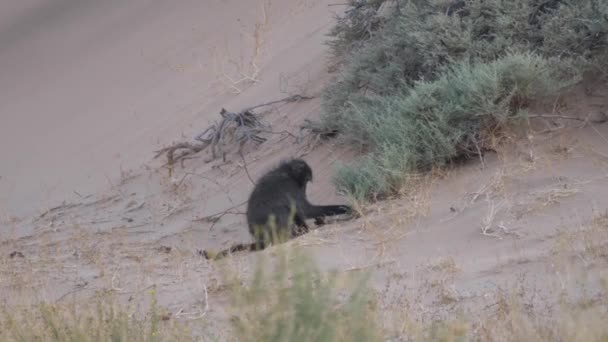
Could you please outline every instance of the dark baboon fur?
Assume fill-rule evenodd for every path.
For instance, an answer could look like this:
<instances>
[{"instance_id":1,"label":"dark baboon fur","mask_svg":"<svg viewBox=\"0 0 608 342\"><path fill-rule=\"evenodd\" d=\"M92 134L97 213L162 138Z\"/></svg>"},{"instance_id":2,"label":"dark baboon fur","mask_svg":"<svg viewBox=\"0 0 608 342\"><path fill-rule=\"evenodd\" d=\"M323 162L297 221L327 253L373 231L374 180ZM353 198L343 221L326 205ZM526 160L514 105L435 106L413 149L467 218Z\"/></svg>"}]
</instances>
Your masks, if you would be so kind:
<instances>
[{"instance_id":1,"label":"dark baboon fur","mask_svg":"<svg viewBox=\"0 0 608 342\"><path fill-rule=\"evenodd\" d=\"M351 213L352 209L345 205L331 205L319 206L311 204L306 197L306 184L313 179L312 168L302 159L292 159L283 162L276 168L268 172L258 180L248 200L247 217L249 231L256 241L250 244L239 244L219 253L215 259L225 256L233 252L245 250L262 250L270 243L278 242L276 237L291 238L307 233L309 228L304 220L312 217L317 224L323 224L323 217ZM204 251L205 257L211 257Z\"/></svg>"}]
</instances>

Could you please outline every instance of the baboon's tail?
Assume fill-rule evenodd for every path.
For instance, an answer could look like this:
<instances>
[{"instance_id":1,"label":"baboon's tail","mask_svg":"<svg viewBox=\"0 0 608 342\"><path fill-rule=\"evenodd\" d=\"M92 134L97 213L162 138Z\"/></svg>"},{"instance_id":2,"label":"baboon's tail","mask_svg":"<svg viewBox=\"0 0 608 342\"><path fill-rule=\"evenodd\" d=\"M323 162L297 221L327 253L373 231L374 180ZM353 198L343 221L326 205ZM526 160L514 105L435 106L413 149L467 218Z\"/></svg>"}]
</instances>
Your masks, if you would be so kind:
<instances>
[{"instance_id":1,"label":"baboon's tail","mask_svg":"<svg viewBox=\"0 0 608 342\"><path fill-rule=\"evenodd\" d=\"M206 259L218 260L227 256L233 253L241 251L253 251L260 250L264 248L264 244L260 243L250 243L248 244L236 244L227 249L223 250L216 254L213 253L206 250L202 251L202 253Z\"/></svg>"}]
</instances>

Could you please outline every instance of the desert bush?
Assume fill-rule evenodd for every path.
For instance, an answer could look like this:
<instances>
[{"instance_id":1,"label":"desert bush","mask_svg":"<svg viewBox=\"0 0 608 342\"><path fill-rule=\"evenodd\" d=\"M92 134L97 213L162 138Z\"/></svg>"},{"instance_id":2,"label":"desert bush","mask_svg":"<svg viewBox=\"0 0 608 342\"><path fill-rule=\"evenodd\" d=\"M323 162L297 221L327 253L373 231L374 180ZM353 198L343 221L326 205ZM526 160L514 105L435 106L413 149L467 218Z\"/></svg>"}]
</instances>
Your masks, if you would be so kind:
<instances>
[{"instance_id":1,"label":"desert bush","mask_svg":"<svg viewBox=\"0 0 608 342\"><path fill-rule=\"evenodd\" d=\"M366 41L381 27L382 21L376 14L378 9L385 0L350 0L346 2L348 7L343 15L335 17L336 23L327 35L332 38L327 42L330 47L333 56L338 62L351 51L356 47L360 46Z\"/></svg>"},{"instance_id":2,"label":"desert bush","mask_svg":"<svg viewBox=\"0 0 608 342\"><path fill-rule=\"evenodd\" d=\"M319 271L312 259L301 253L287 253L285 248L279 254L274 267L261 255L258 261L252 280L248 286L238 287L232 296L234 309L233 322L236 340L242 341L377 341L381 337L375 319L375 315L370 306L366 276L347 283L350 287L343 290L338 275L334 273L324 274Z\"/></svg>"},{"instance_id":3,"label":"desert bush","mask_svg":"<svg viewBox=\"0 0 608 342\"><path fill-rule=\"evenodd\" d=\"M564 0L546 1L524 0L466 0L464 7L453 13L447 11L455 1L447 0L401 1L398 15L394 16L374 34L360 35L348 33L353 29L339 22L334 28L332 44L347 40L339 45L350 47L350 52L337 79L326 88L324 95L324 113L331 121L344 110L347 115L350 110L348 103L370 95L390 95L413 86L418 80L430 80L438 78L446 66L466 60L472 62L488 62L503 56L509 51L521 52L532 51L546 57L580 59L581 63L596 59L602 60L608 47L608 3L598 0ZM362 9L375 8L377 4L362 7Z\"/></svg>"},{"instance_id":4,"label":"desert bush","mask_svg":"<svg viewBox=\"0 0 608 342\"><path fill-rule=\"evenodd\" d=\"M363 197L393 189L402 178L399 173L441 162L471 150L472 139L479 140L482 128L493 125L486 120L503 124L511 115L515 104L520 109L523 99L532 99L549 93L541 86L548 82L576 81L583 71L599 64L606 65L608 58L608 3L600 0L509 0L401 0L397 12L372 34L365 35L363 44L348 44L342 40L341 46L351 46L351 51L346 54L342 51L344 62L335 80L326 87L323 94L323 111L321 121L325 131L340 131L342 140L372 153L348 168L340 167L335 177L339 187ZM526 63L513 65L514 69L495 77L490 72L503 70L518 59L539 62L539 67ZM535 74L542 70L543 80L535 80L525 77L528 70ZM545 74L549 67L556 68L559 78ZM343 34L342 39L357 39L356 35ZM338 24L334 30L347 30ZM509 103L506 98L519 103Z\"/></svg>"},{"instance_id":5,"label":"desert bush","mask_svg":"<svg viewBox=\"0 0 608 342\"><path fill-rule=\"evenodd\" d=\"M531 53L517 53L507 55L493 62L474 64L466 62L456 64L445 71L439 79L432 81L419 81L410 91L397 95L369 97L366 102L354 105L349 120L344 123L343 130L374 151L351 165L339 165L335 181L338 187L360 199L375 193L388 193L396 190L408 172L417 172L459 157L478 154L487 144L488 135L518 117L525 105L536 98L548 95L563 87L563 68L556 69L550 61Z\"/></svg>"}]
</instances>

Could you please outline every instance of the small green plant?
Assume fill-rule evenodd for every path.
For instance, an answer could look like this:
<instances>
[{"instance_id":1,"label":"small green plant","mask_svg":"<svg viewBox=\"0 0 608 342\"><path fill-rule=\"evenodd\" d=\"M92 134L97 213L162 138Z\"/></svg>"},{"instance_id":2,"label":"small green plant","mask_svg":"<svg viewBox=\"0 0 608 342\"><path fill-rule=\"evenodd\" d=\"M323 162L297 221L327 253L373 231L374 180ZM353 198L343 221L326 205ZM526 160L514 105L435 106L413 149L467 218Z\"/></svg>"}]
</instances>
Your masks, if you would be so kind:
<instances>
[{"instance_id":1,"label":"small green plant","mask_svg":"<svg viewBox=\"0 0 608 342\"><path fill-rule=\"evenodd\" d=\"M287 249L281 247L276 264L270 272L268 260L260 255L251 283L236 289L233 296L234 315L232 320L237 341L377 341L380 337L374 314L369 306L367 277L358 278L349 289L340 291L338 274L323 275L316 267L312 260L303 254L295 252L287 254ZM340 300L340 295L345 296L345 300Z\"/></svg>"}]
</instances>

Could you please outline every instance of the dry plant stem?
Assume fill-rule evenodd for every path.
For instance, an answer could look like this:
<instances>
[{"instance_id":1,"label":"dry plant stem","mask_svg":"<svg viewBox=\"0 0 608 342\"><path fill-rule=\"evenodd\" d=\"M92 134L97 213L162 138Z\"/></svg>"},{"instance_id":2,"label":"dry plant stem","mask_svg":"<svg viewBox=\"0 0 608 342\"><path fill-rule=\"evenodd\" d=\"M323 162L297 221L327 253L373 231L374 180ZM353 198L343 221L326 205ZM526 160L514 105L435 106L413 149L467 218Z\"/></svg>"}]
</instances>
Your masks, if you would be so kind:
<instances>
[{"instance_id":1,"label":"dry plant stem","mask_svg":"<svg viewBox=\"0 0 608 342\"><path fill-rule=\"evenodd\" d=\"M180 142L156 151L155 159L164 154L167 156L167 165L171 166L188 156L204 150L211 146L212 154L212 160L216 159L217 155L216 149L227 143L239 143L241 146L249 141L260 144L268 140L260 135L261 133L280 134L287 134L297 139L292 133L286 131L276 132L269 130L266 125L261 122L253 111L259 108L280 103L286 103L312 99L313 97L298 95L293 95L282 99L268 102L247 108L235 113L222 109L220 112L222 119L219 123L214 124L193 138L201 143ZM234 135L226 134L227 130L231 124L234 128ZM177 150L185 150L181 153L176 155Z\"/></svg>"},{"instance_id":2,"label":"dry plant stem","mask_svg":"<svg viewBox=\"0 0 608 342\"><path fill-rule=\"evenodd\" d=\"M597 133L599 137L603 139L606 143L608 143L608 139L603 135L602 135L600 131L596 128L592 126L591 126L596 133Z\"/></svg>"},{"instance_id":3,"label":"dry plant stem","mask_svg":"<svg viewBox=\"0 0 608 342\"><path fill-rule=\"evenodd\" d=\"M241 150L239 150L239 154L242 160L244 169L248 178L252 184L255 184L255 182L250 175L250 174L247 167L247 163L243 155Z\"/></svg>"},{"instance_id":4,"label":"dry plant stem","mask_svg":"<svg viewBox=\"0 0 608 342\"><path fill-rule=\"evenodd\" d=\"M167 157L167 165L173 165L177 161L189 155L200 152L208 147L210 143L206 142L201 144L194 144L186 142L181 142L162 149L156 152L156 154L154 158L158 158L162 154L166 153ZM175 152L180 149L187 150L176 157L174 156Z\"/></svg>"},{"instance_id":5,"label":"dry plant stem","mask_svg":"<svg viewBox=\"0 0 608 342\"><path fill-rule=\"evenodd\" d=\"M584 119L576 117L560 115L542 115L538 114L540 115L529 115L530 118L536 118L559 119L563 119L581 121L587 121L587 119Z\"/></svg>"},{"instance_id":6,"label":"dry plant stem","mask_svg":"<svg viewBox=\"0 0 608 342\"><path fill-rule=\"evenodd\" d=\"M269 22L267 12L270 5L271 0L259 1L261 4L261 18L255 22L254 33L250 33L253 40L253 53L247 65L252 69L247 72L246 66L243 60L239 63L231 58L226 61L236 68L236 73L242 78L236 79L228 74L225 70L224 65L226 58L218 56L214 53L215 64L218 69L219 76L220 81L229 87L235 94L240 94L248 85L259 82L258 77L261 71L258 65L262 52L265 41L264 36L269 30ZM242 33L248 33L243 30ZM242 86L239 86L243 83L246 83Z\"/></svg>"},{"instance_id":7,"label":"dry plant stem","mask_svg":"<svg viewBox=\"0 0 608 342\"><path fill-rule=\"evenodd\" d=\"M176 317L183 317L189 320L197 320L202 318L206 315L209 310L209 306L208 293L207 286L203 284L203 288L205 301L205 305L201 312L199 313L192 313L184 312L184 308L180 308L175 314Z\"/></svg>"},{"instance_id":8,"label":"dry plant stem","mask_svg":"<svg viewBox=\"0 0 608 342\"><path fill-rule=\"evenodd\" d=\"M220 219L225 215L229 214L240 215L244 215L244 213L238 212L233 212L232 210L237 208L248 203L247 199L246 201L228 208L225 210L217 213L193 220L193 222L212 222L210 229L211 230Z\"/></svg>"},{"instance_id":9,"label":"dry plant stem","mask_svg":"<svg viewBox=\"0 0 608 342\"><path fill-rule=\"evenodd\" d=\"M296 102L303 100L307 100L315 98L311 96L305 96L296 94L279 100L272 101L254 106L245 109L241 111L241 113L246 112L262 107L285 102L285 103Z\"/></svg>"},{"instance_id":10,"label":"dry plant stem","mask_svg":"<svg viewBox=\"0 0 608 342\"><path fill-rule=\"evenodd\" d=\"M67 297L83 290L86 290L87 288L88 283L85 283L81 285L77 284L76 288L70 290L64 294L59 297L56 301L59 302L66 298Z\"/></svg>"},{"instance_id":11,"label":"dry plant stem","mask_svg":"<svg viewBox=\"0 0 608 342\"><path fill-rule=\"evenodd\" d=\"M473 141L477 151L476 151L478 155L481 165L481 168L484 169L485 169L485 166L484 157L482 153L478 143L477 141L478 140L473 137Z\"/></svg>"},{"instance_id":12,"label":"dry plant stem","mask_svg":"<svg viewBox=\"0 0 608 342\"><path fill-rule=\"evenodd\" d=\"M494 222L497 214L501 209L503 205L503 202L501 202L497 205L490 199L489 195L486 195L486 200L488 203L488 212L486 216L482 222L482 234L486 236L498 238L500 240L503 238L499 235L491 232L493 230Z\"/></svg>"}]
</instances>

